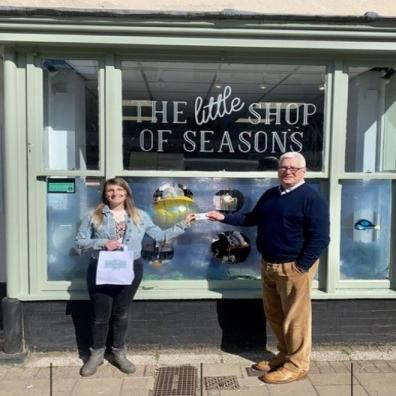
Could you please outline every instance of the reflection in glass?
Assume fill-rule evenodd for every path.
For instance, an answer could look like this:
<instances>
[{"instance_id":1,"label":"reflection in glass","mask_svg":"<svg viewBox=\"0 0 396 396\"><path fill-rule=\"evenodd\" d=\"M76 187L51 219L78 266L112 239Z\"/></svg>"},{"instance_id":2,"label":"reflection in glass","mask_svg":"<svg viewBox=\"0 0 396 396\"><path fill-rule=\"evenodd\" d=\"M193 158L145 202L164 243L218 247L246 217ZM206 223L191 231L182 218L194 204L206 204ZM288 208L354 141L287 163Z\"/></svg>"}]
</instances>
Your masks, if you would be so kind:
<instances>
[{"instance_id":1,"label":"reflection in glass","mask_svg":"<svg viewBox=\"0 0 396 396\"><path fill-rule=\"evenodd\" d=\"M223 213L233 213L239 211L242 206L243 206L244 200L243 194L237 190L220 190L214 195L213 199L214 209Z\"/></svg>"},{"instance_id":2,"label":"reflection in glass","mask_svg":"<svg viewBox=\"0 0 396 396\"><path fill-rule=\"evenodd\" d=\"M287 151L300 151L306 156L309 170L322 171L324 94L325 90L325 66L266 64L167 62L145 62L123 61L122 65L123 125L123 161L125 169L140 170L158 170L251 171L276 169L278 156Z\"/></svg>"},{"instance_id":3,"label":"reflection in glass","mask_svg":"<svg viewBox=\"0 0 396 396\"><path fill-rule=\"evenodd\" d=\"M74 249L75 237L81 220L92 209L96 206L100 198L99 193L100 187L98 179L92 179L76 178L75 193L47 193L47 252L48 256L47 275L47 279L50 281L85 279L85 274L89 255L78 256Z\"/></svg>"},{"instance_id":4,"label":"reflection in glass","mask_svg":"<svg viewBox=\"0 0 396 396\"><path fill-rule=\"evenodd\" d=\"M242 233L238 231L226 231L217 235L217 236L213 241L211 245L211 249L213 253L214 257L220 260L224 263L229 264L233 264L240 263L245 261L249 255L251 248L249 239Z\"/></svg>"},{"instance_id":5,"label":"reflection in glass","mask_svg":"<svg viewBox=\"0 0 396 396\"><path fill-rule=\"evenodd\" d=\"M44 152L45 168L55 170L98 169L99 163L99 138L98 115L98 65L96 61L86 60L45 59L43 63L44 99L44 133L45 141Z\"/></svg>"},{"instance_id":6,"label":"reflection in glass","mask_svg":"<svg viewBox=\"0 0 396 396\"><path fill-rule=\"evenodd\" d=\"M144 269L144 280L210 280L260 279L260 256L255 247L256 227L234 227L218 222L211 222L207 220L201 220L193 223L186 233L164 244L155 244L151 238L147 237L143 240L143 257L146 262ZM99 194L100 187L98 179L76 178L76 194L58 193L47 193L47 252L48 256L47 277L50 281L69 280L73 282L77 280L84 281L90 252L78 257L74 249L74 240L81 219L95 207L100 199ZM246 197L240 210L242 213L252 210L258 199L265 190L278 184L278 180L264 179L186 178L145 178L139 177L126 179L132 188L136 205L147 212L156 223L153 197L158 187L166 184L187 186L195 201L194 205L197 212L205 212L213 209L213 195L220 190L238 190ZM251 249L247 256L231 265L214 257L211 249L213 240L223 233L228 235L233 231L238 231L246 240L250 241ZM316 180L309 180L309 184L318 192L320 183Z\"/></svg>"},{"instance_id":7,"label":"reflection in glass","mask_svg":"<svg viewBox=\"0 0 396 396\"><path fill-rule=\"evenodd\" d=\"M396 81L395 69L387 67L351 67L349 74L348 108L346 154L345 158L346 171L353 172L384 172L396 170Z\"/></svg>"},{"instance_id":8,"label":"reflection in glass","mask_svg":"<svg viewBox=\"0 0 396 396\"><path fill-rule=\"evenodd\" d=\"M366 181L354 180L352 181L343 181L342 186L341 241L341 279L388 279L389 275L390 251L391 203L392 205L391 194L392 186L390 180L376 180Z\"/></svg>"}]
</instances>

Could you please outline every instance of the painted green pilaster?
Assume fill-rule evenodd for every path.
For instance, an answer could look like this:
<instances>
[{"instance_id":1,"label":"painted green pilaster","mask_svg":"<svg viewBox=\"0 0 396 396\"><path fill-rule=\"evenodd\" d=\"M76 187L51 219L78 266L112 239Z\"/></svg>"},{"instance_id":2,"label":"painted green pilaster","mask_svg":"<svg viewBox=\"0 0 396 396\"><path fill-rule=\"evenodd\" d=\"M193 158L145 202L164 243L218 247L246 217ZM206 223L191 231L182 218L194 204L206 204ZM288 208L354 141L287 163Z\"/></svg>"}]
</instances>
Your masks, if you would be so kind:
<instances>
[{"instance_id":1,"label":"painted green pilaster","mask_svg":"<svg viewBox=\"0 0 396 396\"><path fill-rule=\"evenodd\" d=\"M13 298L17 298L28 289L28 245L27 200L26 148L26 79L24 64L25 60L23 55L18 55L11 51L6 50L4 64L4 129L5 133L4 140L4 176L5 218L6 234L5 239L7 278L7 296Z\"/></svg>"}]
</instances>

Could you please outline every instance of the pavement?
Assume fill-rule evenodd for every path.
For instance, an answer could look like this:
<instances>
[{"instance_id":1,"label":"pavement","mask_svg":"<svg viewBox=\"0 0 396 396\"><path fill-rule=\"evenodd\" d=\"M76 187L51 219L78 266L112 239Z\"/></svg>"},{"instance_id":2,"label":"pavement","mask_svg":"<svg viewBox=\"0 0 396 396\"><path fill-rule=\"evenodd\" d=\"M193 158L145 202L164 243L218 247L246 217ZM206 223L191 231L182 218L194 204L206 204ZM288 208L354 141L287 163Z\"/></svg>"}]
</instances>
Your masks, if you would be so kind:
<instances>
[{"instance_id":1,"label":"pavement","mask_svg":"<svg viewBox=\"0 0 396 396\"><path fill-rule=\"evenodd\" d=\"M30 353L22 364L12 364L0 362L0 396L34 395L39 396L92 396L96 395L109 396L254 396L272 395L277 396L333 396L354 395L391 396L396 395L396 346L380 347L347 348L326 350L313 350L311 368L307 378L289 384L277 385L263 384L257 377L258 373L248 369L252 363L264 357L266 354L232 353L208 350L180 351L164 351L133 353L129 351L128 356L136 365L137 369L134 374L128 375L122 373L107 361L94 376L87 378L80 377L79 372L82 362L74 352L60 353Z\"/></svg>"}]
</instances>

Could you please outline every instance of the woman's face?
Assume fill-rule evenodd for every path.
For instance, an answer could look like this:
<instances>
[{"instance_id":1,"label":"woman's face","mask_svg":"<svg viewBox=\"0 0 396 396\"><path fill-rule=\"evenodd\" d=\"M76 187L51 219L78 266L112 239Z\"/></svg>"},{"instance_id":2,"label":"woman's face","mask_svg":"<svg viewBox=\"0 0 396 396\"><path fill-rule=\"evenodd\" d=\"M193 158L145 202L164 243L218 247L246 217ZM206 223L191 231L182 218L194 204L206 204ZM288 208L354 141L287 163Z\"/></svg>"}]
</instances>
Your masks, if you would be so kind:
<instances>
[{"instance_id":1,"label":"woman's face","mask_svg":"<svg viewBox=\"0 0 396 396\"><path fill-rule=\"evenodd\" d=\"M108 184L105 189L105 194L108 205L111 209L120 206L124 206L124 203L127 197L127 192L123 187L116 185L112 184Z\"/></svg>"}]
</instances>

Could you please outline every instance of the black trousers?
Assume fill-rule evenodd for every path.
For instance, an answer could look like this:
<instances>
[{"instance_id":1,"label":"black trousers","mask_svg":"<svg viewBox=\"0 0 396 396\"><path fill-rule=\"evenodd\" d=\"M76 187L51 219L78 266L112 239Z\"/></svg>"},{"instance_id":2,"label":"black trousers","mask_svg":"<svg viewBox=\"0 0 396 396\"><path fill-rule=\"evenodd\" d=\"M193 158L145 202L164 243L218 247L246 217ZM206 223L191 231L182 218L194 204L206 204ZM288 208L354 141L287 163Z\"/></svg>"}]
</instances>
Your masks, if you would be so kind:
<instances>
[{"instance_id":1,"label":"black trousers","mask_svg":"<svg viewBox=\"0 0 396 396\"><path fill-rule=\"evenodd\" d=\"M112 346L116 348L124 348L128 326L130 306L134 296L141 282L143 274L143 264L141 259L134 260L134 270L135 276L131 285L96 285L96 276L97 260L91 259L89 263L87 274L87 282L88 290L92 304L92 332L93 344L93 349L105 348L109 330L111 330L113 335Z\"/></svg>"}]
</instances>

